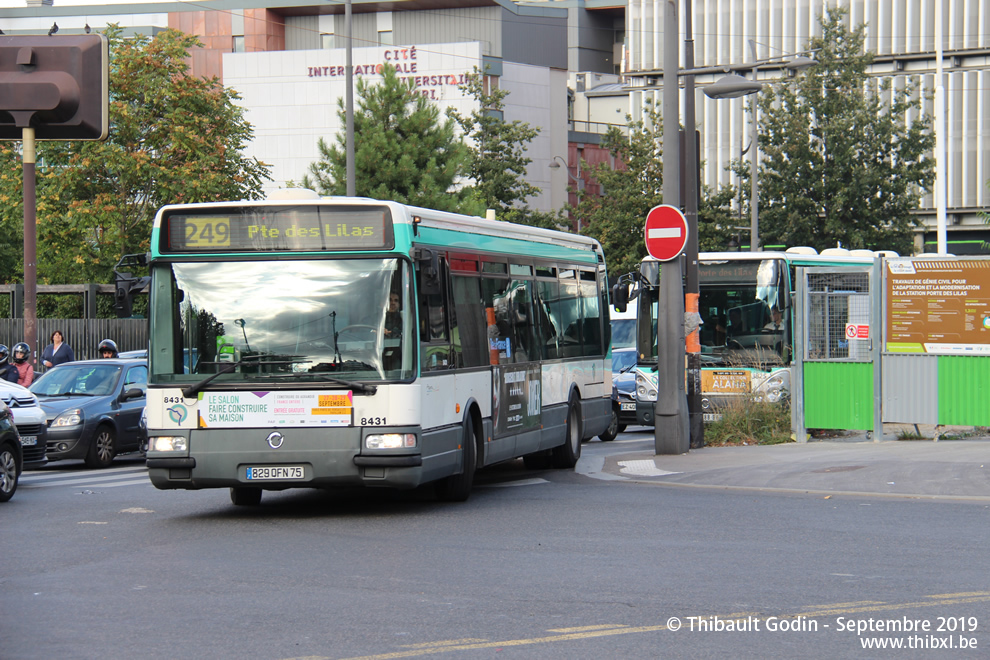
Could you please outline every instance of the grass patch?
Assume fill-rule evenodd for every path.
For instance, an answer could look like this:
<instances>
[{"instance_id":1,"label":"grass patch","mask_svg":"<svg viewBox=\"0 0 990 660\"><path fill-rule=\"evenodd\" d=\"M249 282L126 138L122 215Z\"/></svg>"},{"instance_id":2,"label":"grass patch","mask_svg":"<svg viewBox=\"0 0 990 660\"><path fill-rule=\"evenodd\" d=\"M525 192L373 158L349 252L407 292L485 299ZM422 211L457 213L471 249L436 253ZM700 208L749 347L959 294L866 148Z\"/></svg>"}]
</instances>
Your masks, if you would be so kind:
<instances>
[{"instance_id":1,"label":"grass patch","mask_svg":"<svg viewBox=\"0 0 990 660\"><path fill-rule=\"evenodd\" d=\"M715 411L721 414L721 419L705 424L705 446L770 445L793 442L789 404L782 402L773 403L763 400L744 398Z\"/></svg>"}]
</instances>

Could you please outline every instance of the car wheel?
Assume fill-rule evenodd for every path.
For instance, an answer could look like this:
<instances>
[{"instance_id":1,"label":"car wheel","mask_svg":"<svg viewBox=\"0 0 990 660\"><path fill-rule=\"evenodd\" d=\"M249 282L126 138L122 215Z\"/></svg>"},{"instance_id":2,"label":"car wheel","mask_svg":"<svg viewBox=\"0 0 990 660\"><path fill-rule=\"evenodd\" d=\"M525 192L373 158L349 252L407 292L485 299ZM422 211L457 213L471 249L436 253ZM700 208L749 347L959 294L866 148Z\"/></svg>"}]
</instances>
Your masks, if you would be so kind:
<instances>
[{"instance_id":1,"label":"car wheel","mask_svg":"<svg viewBox=\"0 0 990 660\"><path fill-rule=\"evenodd\" d=\"M256 506L260 505L262 497L262 489L257 488L239 487L230 487L230 497L233 504L237 506Z\"/></svg>"},{"instance_id":2,"label":"car wheel","mask_svg":"<svg viewBox=\"0 0 990 660\"><path fill-rule=\"evenodd\" d=\"M572 393L568 405L567 418L565 430L565 443L551 450L551 457L553 468L574 468L581 454L581 444L582 435L580 423L580 408L576 397Z\"/></svg>"},{"instance_id":3,"label":"car wheel","mask_svg":"<svg viewBox=\"0 0 990 660\"><path fill-rule=\"evenodd\" d=\"M609 426L603 433L598 436L602 442L610 442L614 440L618 433L619 424L618 421L618 411L616 407L612 406Z\"/></svg>"},{"instance_id":4,"label":"car wheel","mask_svg":"<svg viewBox=\"0 0 990 660\"><path fill-rule=\"evenodd\" d=\"M101 425L97 430L85 459L85 463L88 467L95 468L105 468L110 466L116 454L116 436L114 430L109 426L105 425Z\"/></svg>"},{"instance_id":5,"label":"car wheel","mask_svg":"<svg viewBox=\"0 0 990 660\"><path fill-rule=\"evenodd\" d=\"M5 502L11 499L17 488L19 473L16 454L9 444L0 445L0 502Z\"/></svg>"},{"instance_id":6,"label":"car wheel","mask_svg":"<svg viewBox=\"0 0 990 660\"><path fill-rule=\"evenodd\" d=\"M468 420L463 432L462 451L463 468L460 474L452 475L439 480L435 483L435 492L438 499L442 501L457 502L466 501L470 495L477 463L477 446L475 430L472 421Z\"/></svg>"}]
</instances>

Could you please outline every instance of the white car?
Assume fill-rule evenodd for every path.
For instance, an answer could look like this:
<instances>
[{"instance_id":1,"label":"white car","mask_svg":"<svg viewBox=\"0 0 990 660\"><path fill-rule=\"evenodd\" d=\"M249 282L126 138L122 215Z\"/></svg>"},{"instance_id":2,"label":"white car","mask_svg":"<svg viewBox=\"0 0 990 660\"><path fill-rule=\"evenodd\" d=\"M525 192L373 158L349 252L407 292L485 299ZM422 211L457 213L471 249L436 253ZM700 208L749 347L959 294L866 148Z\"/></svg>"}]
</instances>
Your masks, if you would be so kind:
<instances>
[{"instance_id":1,"label":"white car","mask_svg":"<svg viewBox=\"0 0 990 660\"><path fill-rule=\"evenodd\" d=\"M0 398L10 409L13 415L13 420L19 434L23 450L23 465L25 469L35 468L43 466L47 463L46 453L47 443L47 421L45 412L41 408L37 397L27 389L17 384L0 379Z\"/></svg>"}]
</instances>

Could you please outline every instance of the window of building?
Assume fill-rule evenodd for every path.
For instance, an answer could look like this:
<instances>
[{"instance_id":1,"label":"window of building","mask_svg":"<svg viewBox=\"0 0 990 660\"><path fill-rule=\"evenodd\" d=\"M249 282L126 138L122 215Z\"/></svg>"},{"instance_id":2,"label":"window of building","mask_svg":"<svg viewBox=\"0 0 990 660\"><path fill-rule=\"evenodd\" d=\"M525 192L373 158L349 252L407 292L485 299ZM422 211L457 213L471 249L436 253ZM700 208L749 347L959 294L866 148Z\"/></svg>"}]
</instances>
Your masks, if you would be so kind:
<instances>
[{"instance_id":1,"label":"window of building","mask_svg":"<svg viewBox=\"0 0 990 660\"><path fill-rule=\"evenodd\" d=\"M387 46L394 45L393 37L393 33L390 29L386 31L378 31L378 46Z\"/></svg>"},{"instance_id":2,"label":"window of building","mask_svg":"<svg viewBox=\"0 0 990 660\"><path fill-rule=\"evenodd\" d=\"M233 36L233 52L237 52L241 53L246 52L245 41L245 37L242 35Z\"/></svg>"},{"instance_id":3,"label":"window of building","mask_svg":"<svg viewBox=\"0 0 990 660\"><path fill-rule=\"evenodd\" d=\"M335 34L331 33L323 33L320 35L321 41L321 49L331 49L335 48Z\"/></svg>"}]
</instances>

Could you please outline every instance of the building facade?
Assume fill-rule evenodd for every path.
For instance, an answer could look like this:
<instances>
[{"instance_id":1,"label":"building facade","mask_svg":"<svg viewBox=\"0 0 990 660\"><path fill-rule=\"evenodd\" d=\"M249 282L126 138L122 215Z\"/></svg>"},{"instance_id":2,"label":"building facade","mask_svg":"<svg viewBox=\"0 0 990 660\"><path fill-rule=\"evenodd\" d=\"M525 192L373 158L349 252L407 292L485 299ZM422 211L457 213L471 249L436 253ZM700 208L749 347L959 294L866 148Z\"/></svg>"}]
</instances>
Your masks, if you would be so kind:
<instances>
[{"instance_id":1,"label":"building facade","mask_svg":"<svg viewBox=\"0 0 990 660\"><path fill-rule=\"evenodd\" d=\"M869 74L879 79L890 79L896 89L909 81L920 84L920 95L933 94L936 87L935 11L942 11L942 39L946 119L942 129L946 146L946 196L948 252L960 254L985 253L990 234L983 214L990 210L990 49L990 4L982 0L729 0L695 0L678 4L691 8L696 68L753 63L749 40L756 41L756 60L768 59L805 50L811 37L820 35L819 19L830 5L848 6L848 25L866 24L866 48L877 56ZM746 98L718 100L707 98L700 88L721 76L709 75L696 77L696 119L701 141L702 182L713 188L737 181L725 168L750 143L751 127ZM646 99L661 100L663 85L663 0L628 0L627 21L628 67L623 71L630 94L630 112L638 117ZM919 214L926 228L915 236L916 253L936 251L936 202L932 193L922 199ZM763 66L757 74L761 82L771 83L788 75L783 66ZM925 96L922 112L934 115L934 100ZM679 44L685 43L684 14L679 16Z\"/></svg>"},{"instance_id":2,"label":"building facade","mask_svg":"<svg viewBox=\"0 0 990 660\"><path fill-rule=\"evenodd\" d=\"M245 152L273 167L269 189L298 184L318 155L318 140L334 143L342 130L337 101L345 96L346 32L344 5L316 0L217 0L208 6L180 2L83 4L73 0L21 4L3 0L6 6L0 10L0 28L7 34L44 34L57 22L60 34L76 34L118 23L127 35L151 35L170 27L198 36L204 45L190 54L191 73L219 79L242 95L240 102L255 130L255 138ZM528 146L528 181L545 192L526 201L534 210L551 211L553 200L565 194L566 178L549 167L555 156L567 153L567 9L554 6L521 6L505 0L399 1L391 2L354 2L350 38L355 77L377 77L383 64L395 64L402 75L412 80L417 90L436 101L441 110L451 107L466 115L476 104L457 87L475 70L484 72L490 85L506 90L504 119L524 121L541 132Z\"/></svg>"}]
</instances>

